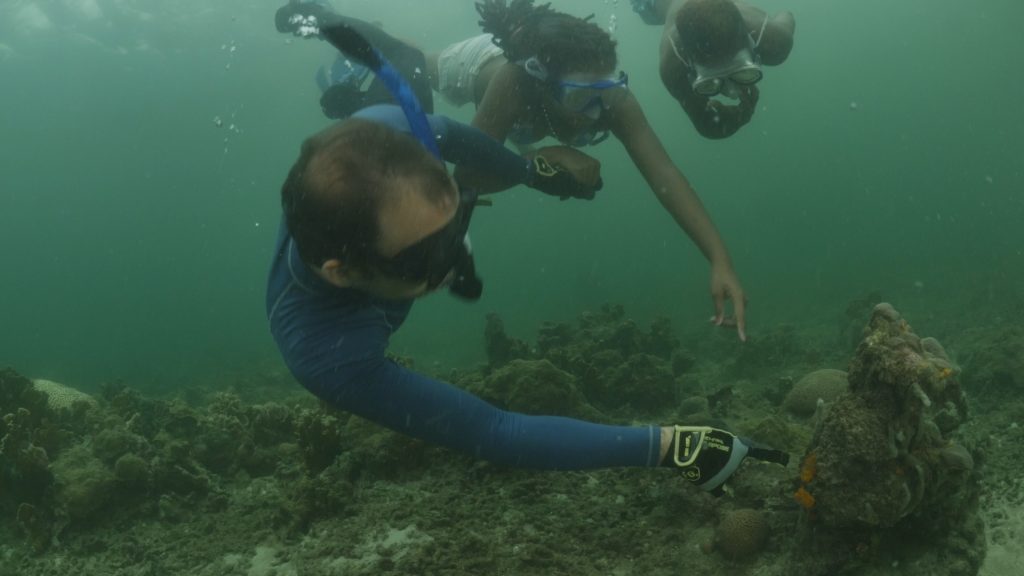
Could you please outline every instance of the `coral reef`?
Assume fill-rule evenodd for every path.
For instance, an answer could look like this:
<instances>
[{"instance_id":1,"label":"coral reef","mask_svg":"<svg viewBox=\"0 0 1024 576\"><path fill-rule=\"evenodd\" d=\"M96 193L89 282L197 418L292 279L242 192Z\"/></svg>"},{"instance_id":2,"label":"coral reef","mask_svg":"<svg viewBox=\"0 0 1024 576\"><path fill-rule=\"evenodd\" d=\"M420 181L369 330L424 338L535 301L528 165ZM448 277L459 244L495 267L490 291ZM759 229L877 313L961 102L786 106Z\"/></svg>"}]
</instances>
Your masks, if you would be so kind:
<instances>
[{"instance_id":1,"label":"coral reef","mask_svg":"<svg viewBox=\"0 0 1024 576\"><path fill-rule=\"evenodd\" d=\"M600 418L599 412L594 409L576 386L576 379L570 374L557 368L549 360L514 360L489 375L481 386L469 387L473 392L507 409L532 414L556 414L581 418Z\"/></svg>"},{"instance_id":2,"label":"coral reef","mask_svg":"<svg viewBox=\"0 0 1024 576\"><path fill-rule=\"evenodd\" d=\"M974 344L962 358L964 387L980 400L992 399L997 401L1008 396L1018 396L1024 393L1024 328L1014 325L982 330L972 330L965 337Z\"/></svg>"},{"instance_id":3,"label":"coral reef","mask_svg":"<svg viewBox=\"0 0 1024 576\"><path fill-rule=\"evenodd\" d=\"M47 395L34 387L32 382L10 369L0 370L0 518L15 519L35 551L42 551L48 546L52 533L52 520L51 505L53 476L49 468L50 455L57 449L61 436L53 422L49 411Z\"/></svg>"},{"instance_id":4,"label":"coral reef","mask_svg":"<svg viewBox=\"0 0 1024 576\"><path fill-rule=\"evenodd\" d=\"M646 332L626 316L622 306L606 305L597 312L582 313L577 325L545 323L540 328L536 347L532 348L506 334L500 318L492 314L488 316L485 338L490 370L498 370L518 360L541 360L576 379L574 384L587 402L599 411L625 411L634 414L647 414L675 406L682 395L682 377L694 368L696 361L693 354L682 348L667 319L656 318ZM550 412L564 407L565 402L557 401L541 411ZM519 362L516 367L532 371L539 365ZM578 415L594 414L589 408L571 413ZM570 404L580 406L575 399Z\"/></svg>"},{"instance_id":5,"label":"coral reef","mask_svg":"<svg viewBox=\"0 0 1024 576\"><path fill-rule=\"evenodd\" d=\"M797 377L823 366L839 366L848 355L821 347L835 331L831 320L810 329L767 328L746 351L731 334L701 326L681 343L662 318L645 327L628 319L620 306L606 306L571 323L545 323L534 342L516 341L493 316L484 333L488 363L449 371L449 381L514 410L577 416L618 423L693 422L726 416L736 433L797 455L791 468L747 460L720 499L699 491L667 467L539 473L489 464L382 429L371 422L321 405L282 373L282 366L258 366L220 382L209 373L178 387L181 399L153 399L121 383L107 384L89 401L50 407L49 396L12 371L0 372L0 575L43 576L61 573L160 574L350 574L354 576L413 574L666 574L670 573L788 575L975 575L987 540L976 510L977 478L983 461L990 543L996 551L993 567L1018 567L1021 497L1019 450L1024 404L1005 392L969 422L959 386L1006 392L1013 383L1003 378L973 379L999 358L1015 358L1011 350L987 357L962 345L1014 338L1009 328L943 339L970 368L964 378L935 339L919 339L889 306L877 309L849 371L850 392L820 409L814 392L815 418L793 418L782 406ZM258 393L241 389L258 382Z\"/></svg>"}]
</instances>

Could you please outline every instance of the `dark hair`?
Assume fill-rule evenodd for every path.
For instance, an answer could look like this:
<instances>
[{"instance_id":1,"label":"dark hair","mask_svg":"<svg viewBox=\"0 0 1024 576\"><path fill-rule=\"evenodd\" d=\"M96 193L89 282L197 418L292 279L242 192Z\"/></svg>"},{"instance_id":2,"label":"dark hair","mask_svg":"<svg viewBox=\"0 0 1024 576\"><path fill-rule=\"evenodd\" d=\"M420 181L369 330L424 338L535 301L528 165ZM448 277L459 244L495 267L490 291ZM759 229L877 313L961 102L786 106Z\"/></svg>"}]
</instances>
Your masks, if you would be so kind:
<instances>
[{"instance_id":1,"label":"dark hair","mask_svg":"<svg viewBox=\"0 0 1024 576\"><path fill-rule=\"evenodd\" d=\"M379 123L358 119L350 119L322 131L304 141L299 158L292 167L282 187L281 196L287 227L304 262L317 267L329 259L338 258L356 269L367 270L368 256L374 253L380 230L378 215L381 206L394 199L404 183L411 183L429 199L440 202L447 197L452 186L445 167L412 137Z\"/></svg>"},{"instance_id":2,"label":"dark hair","mask_svg":"<svg viewBox=\"0 0 1024 576\"><path fill-rule=\"evenodd\" d=\"M601 71L613 69L617 65L616 43L604 29L590 21L591 16L580 18L552 10L549 3L534 6L534 0L484 0L476 3L476 9L481 18L479 22L484 32L492 34L496 45L500 47L509 61L514 62L536 57L554 78L577 71Z\"/></svg>"},{"instance_id":3,"label":"dark hair","mask_svg":"<svg viewBox=\"0 0 1024 576\"><path fill-rule=\"evenodd\" d=\"M730 0L688 0L677 13L675 23L684 53L701 62L711 62L730 58L747 45L745 22L737 6Z\"/></svg>"}]
</instances>

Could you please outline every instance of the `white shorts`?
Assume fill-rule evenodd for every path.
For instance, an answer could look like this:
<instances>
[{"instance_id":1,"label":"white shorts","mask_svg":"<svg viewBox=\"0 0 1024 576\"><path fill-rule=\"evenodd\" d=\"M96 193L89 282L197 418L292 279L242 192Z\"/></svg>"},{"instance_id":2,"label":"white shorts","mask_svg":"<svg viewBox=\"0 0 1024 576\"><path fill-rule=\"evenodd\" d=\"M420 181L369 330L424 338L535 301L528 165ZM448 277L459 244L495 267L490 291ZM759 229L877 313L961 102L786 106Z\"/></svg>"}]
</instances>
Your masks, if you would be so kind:
<instances>
[{"instance_id":1,"label":"white shorts","mask_svg":"<svg viewBox=\"0 0 1024 576\"><path fill-rule=\"evenodd\" d=\"M476 79L484 66L496 58L503 55L502 50L493 43L491 34L482 34L448 46L438 55L438 91L447 102L457 107L474 101L474 87Z\"/></svg>"}]
</instances>

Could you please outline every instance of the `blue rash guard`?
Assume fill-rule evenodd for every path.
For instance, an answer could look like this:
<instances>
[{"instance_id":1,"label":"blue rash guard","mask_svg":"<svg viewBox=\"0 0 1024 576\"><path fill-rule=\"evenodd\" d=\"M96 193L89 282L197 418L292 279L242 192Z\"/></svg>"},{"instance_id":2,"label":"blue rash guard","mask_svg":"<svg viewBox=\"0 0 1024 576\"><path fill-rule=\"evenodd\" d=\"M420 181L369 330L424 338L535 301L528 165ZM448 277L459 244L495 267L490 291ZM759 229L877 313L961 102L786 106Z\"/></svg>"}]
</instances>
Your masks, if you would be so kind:
<instances>
[{"instance_id":1,"label":"blue rash guard","mask_svg":"<svg viewBox=\"0 0 1024 576\"><path fill-rule=\"evenodd\" d=\"M654 426L632 427L603 425L563 417L528 415L502 410L454 386L408 370L385 356L390 335L402 325L414 301L381 300L354 289L344 289L329 284L301 261L295 244L282 221L268 282L266 305L271 331L287 365L297 380L315 395L334 406L401 433L494 462L522 468L562 470L630 466L655 466L659 457L660 429ZM529 177L527 162L478 130L440 116L431 116L430 122L445 160L458 164L483 165L509 182L525 183ZM393 106L376 106L357 113L354 117L377 121L404 132L410 131L401 110Z\"/></svg>"}]
</instances>

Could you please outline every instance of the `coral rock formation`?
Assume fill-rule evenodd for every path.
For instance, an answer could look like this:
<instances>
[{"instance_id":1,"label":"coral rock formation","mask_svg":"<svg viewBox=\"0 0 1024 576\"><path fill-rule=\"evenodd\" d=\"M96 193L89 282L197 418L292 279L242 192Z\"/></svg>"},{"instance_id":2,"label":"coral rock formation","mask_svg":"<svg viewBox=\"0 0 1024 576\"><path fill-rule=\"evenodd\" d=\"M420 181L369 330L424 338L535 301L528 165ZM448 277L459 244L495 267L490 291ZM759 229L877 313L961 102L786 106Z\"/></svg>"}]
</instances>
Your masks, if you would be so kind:
<instances>
[{"instance_id":1,"label":"coral rock formation","mask_svg":"<svg viewBox=\"0 0 1024 576\"><path fill-rule=\"evenodd\" d=\"M984 537L978 538L977 483L971 454L957 442L956 430L967 418L967 403L957 378L958 372L936 340L918 337L899 313L886 303L877 305L849 369L849 391L830 406L819 423L803 463L797 497L818 527L819 536L830 533L838 538L908 547L915 542L927 548L944 548L965 559L967 569L948 573L973 573L984 554Z\"/></svg>"}]
</instances>

